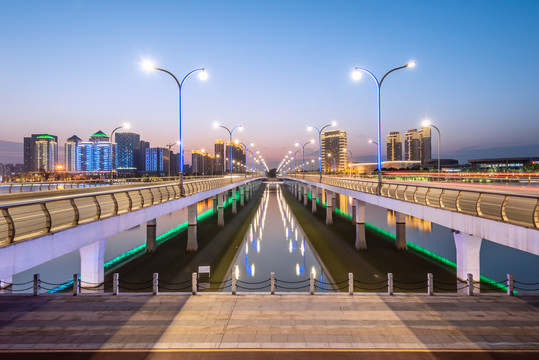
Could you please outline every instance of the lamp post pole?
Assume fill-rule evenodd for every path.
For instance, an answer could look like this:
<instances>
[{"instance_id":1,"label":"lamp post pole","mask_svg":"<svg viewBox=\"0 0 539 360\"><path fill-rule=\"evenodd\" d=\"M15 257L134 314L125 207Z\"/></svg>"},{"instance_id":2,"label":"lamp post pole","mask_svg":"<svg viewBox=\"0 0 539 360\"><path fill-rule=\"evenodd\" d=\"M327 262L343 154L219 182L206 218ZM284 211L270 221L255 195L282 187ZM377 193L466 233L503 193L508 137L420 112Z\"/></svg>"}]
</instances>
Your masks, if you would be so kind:
<instances>
[{"instance_id":1,"label":"lamp post pole","mask_svg":"<svg viewBox=\"0 0 539 360\"><path fill-rule=\"evenodd\" d=\"M352 152L348 149L342 149L351 155L350 156L351 161L353 161L353 156ZM352 175L352 170L350 165L348 166L350 169L350 178Z\"/></svg>"},{"instance_id":2,"label":"lamp post pole","mask_svg":"<svg viewBox=\"0 0 539 360\"><path fill-rule=\"evenodd\" d=\"M249 146L255 144L252 142L245 144L240 142L240 144L244 147L245 157L245 178L247 175L247 152L251 152L252 157L253 156L253 152L249 150L248 149Z\"/></svg>"},{"instance_id":3,"label":"lamp post pole","mask_svg":"<svg viewBox=\"0 0 539 360\"><path fill-rule=\"evenodd\" d=\"M233 165L232 161L233 155L233 148L232 150L233 145L232 140L232 136L235 130L239 128L242 129L242 125L238 125L232 128L232 130L231 130L227 127L222 125L216 124L216 127L220 127L223 128L229 132L230 142L230 159L229 157L230 165L230 169L231 183L232 181Z\"/></svg>"},{"instance_id":4,"label":"lamp post pole","mask_svg":"<svg viewBox=\"0 0 539 360\"><path fill-rule=\"evenodd\" d=\"M130 127L126 124L123 125L118 127L116 127L112 132L110 138L110 178L111 186L113 183L114 172L113 174L114 167L114 160L113 141L113 136L116 131L120 129L126 127L126 128Z\"/></svg>"},{"instance_id":5,"label":"lamp post pole","mask_svg":"<svg viewBox=\"0 0 539 360\"><path fill-rule=\"evenodd\" d=\"M305 146L309 144L314 142L314 139L303 144L299 142L296 143L296 146L302 146L302 170L303 178L305 178L305 153L304 155L305 150Z\"/></svg>"},{"instance_id":6,"label":"lamp post pole","mask_svg":"<svg viewBox=\"0 0 539 360\"><path fill-rule=\"evenodd\" d=\"M439 128L432 124L428 122L424 122L423 125L424 126L428 126L432 127L437 130L439 136L438 145L438 176L440 176L441 170L440 148L441 146L441 134Z\"/></svg>"},{"instance_id":7,"label":"lamp post pole","mask_svg":"<svg viewBox=\"0 0 539 360\"><path fill-rule=\"evenodd\" d=\"M319 129L314 125L309 125L308 128L309 130L313 128L316 129L319 135L319 168L320 178L320 182L322 182L322 166L321 147L321 134L325 128L329 127L330 126L334 126L337 124L334 122L331 123L326 125Z\"/></svg>"},{"instance_id":8,"label":"lamp post pole","mask_svg":"<svg viewBox=\"0 0 539 360\"><path fill-rule=\"evenodd\" d=\"M360 71L366 73L372 77L376 84L377 88L377 104L378 112L377 110L378 118L377 141L377 159L378 181L378 185L377 194L380 195L381 191L381 140L381 87L384 79L391 73L397 70L415 66L416 62L414 61L402 66L392 69L385 74L379 82L374 74L370 71L366 69L358 67L355 67L355 72L354 74L357 79L359 79L358 74L360 74Z\"/></svg>"},{"instance_id":9,"label":"lamp post pole","mask_svg":"<svg viewBox=\"0 0 539 360\"><path fill-rule=\"evenodd\" d=\"M182 125L182 93L183 85L186 79L192 74L197 72L201 72L201 79L205 79L206 75L205 68L201 68L195 69L189 72L185 75L180 82L173 73L165 69L159 68L148 62L145 62L144 67L148 69L153 69L161 71L166 73L172 77L178 85L179 93L179 140L180 170L179 174L180 182L180 188L181 196L185 196L183 184L184 156L183 151L184 147Z\"/></svg>"}]
</instances>

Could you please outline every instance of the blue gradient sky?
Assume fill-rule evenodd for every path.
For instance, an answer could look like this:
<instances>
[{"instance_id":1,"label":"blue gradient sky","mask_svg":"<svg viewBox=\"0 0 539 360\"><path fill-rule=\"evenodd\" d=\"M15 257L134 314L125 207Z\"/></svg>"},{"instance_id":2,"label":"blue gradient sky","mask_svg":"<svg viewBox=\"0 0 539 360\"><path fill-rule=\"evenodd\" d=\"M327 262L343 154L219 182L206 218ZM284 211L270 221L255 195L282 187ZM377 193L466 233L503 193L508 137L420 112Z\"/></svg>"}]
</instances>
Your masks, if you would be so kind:
<instances>
[{"instance_id":1,"label":"blue gradient sky","mask_svg":"<svg viewBox=\"0 0 539 360\"><path fill-rule=\"evenodd\" d=\"M60 146L74 133L85 140L99 128L106 132L126 121L153 146L163 146L178 139L177 89L173 80L163 73L145 73L139 66L141 59L148 58L180 77L192 69L205 66L210 75L205 83L190 77L184 88L184 131L185 149L212 149L214 140L225 136L226 132L212 127L214 120L230 126L242 123L246 130L238 136L241 141L254 143L271 165L275 166L296 141L308 141L313 135L305 130L308 123L323 125L335 119L339 128L348 132L349 147L356 158L375 158L375 147L366 141L376 136L376 109L375 86L370 78L354 83L349 75L354 66L366 67L381 77L389 69L417 59L418 66L393 73L384 82L382 93L382 134L417 127L426 116L442 130L442 157L451 157L461 149L528 145L538 150L539 116L539 1L162 1L0 1L0 139L21 142L25 135L44 132L59 135Z\"/></svg>"}]
</instances>

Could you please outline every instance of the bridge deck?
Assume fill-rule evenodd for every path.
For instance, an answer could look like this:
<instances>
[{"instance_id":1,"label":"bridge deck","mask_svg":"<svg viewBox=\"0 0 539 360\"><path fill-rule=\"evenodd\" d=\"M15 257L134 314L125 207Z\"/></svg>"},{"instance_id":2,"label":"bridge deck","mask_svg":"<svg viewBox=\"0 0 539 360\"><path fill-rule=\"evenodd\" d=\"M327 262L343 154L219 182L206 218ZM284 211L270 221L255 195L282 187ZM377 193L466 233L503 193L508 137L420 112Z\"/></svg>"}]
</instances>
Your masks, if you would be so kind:
<instances>
[{"instance_id":1,"label":"bridge deck","mask_svg":"<svg viewBox=\"0 0 539 360\"><path fill-rule=\"evenodd\" d=\"M478 296L470 297L461 296L381 295L241 295L205 294L200 296L177 295L84 295L76 297L65 295L43 296L0 296L0 350L61 349L97 349L274 348L426 349L539 350L539 297Z\"/></svg>"}]
</instances>

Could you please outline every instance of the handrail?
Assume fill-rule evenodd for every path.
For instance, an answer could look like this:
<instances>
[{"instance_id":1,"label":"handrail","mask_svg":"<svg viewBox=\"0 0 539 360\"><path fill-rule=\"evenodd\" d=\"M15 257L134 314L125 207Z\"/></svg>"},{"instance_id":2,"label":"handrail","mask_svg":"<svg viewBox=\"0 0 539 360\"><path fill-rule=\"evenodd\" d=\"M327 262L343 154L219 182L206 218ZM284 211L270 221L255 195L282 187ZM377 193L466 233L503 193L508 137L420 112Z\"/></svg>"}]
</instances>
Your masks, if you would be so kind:
<instances>
[{"instance_id":1,"label":"handrail","mask_svg":"<svg viewBox=\"0 0 539 360\"><path fill-rule=\"evenodd\" d=\"M26 200L0 203L0 246L4 246L18 241L69 228L82 224L144 208L153 205L181 198L180 185L177 181L141 187L137 186L119 189L111 188L101 191L87 193L64 195ZM246 181L245 177L232 178L228 177L214 179L184 181L185 196L231 184ZM250 180L256 181L262 177L254 177ZM18 195L4 195L8 197Z\"/></svg>"},{"instance_id":2,"label":"handrail","mask_svg":"<svg viewBox=\"0 0 539 360\"><path fill-rule=\"evenodd\" d=\"M425 185L416 183L394 182L382 183L381 196L398 200L475 216L535 229L539 229L539 194L510 194L474 188L470 189L460 189L453 187L445 187L438 185ZM321 183L318 176L309 176L304 179L293 177L288 177L284 179L302 182L306 180L316 183L320 183L366 193L377 195L378 182L374 181L347 178L323 177Z\"/></svg>"}]
</instances>

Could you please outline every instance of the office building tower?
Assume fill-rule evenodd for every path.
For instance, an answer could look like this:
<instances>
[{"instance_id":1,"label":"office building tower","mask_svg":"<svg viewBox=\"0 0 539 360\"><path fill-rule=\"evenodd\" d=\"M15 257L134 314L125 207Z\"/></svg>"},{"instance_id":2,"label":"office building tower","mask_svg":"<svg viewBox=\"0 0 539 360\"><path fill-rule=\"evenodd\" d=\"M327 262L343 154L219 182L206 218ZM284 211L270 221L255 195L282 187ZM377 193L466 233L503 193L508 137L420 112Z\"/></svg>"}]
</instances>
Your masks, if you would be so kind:
<instances>
[{"instance_id":1,"label":"office building tower","mask_svg":"<svg viewBox=\"0 0 539 360\"><path fill-rule=\"evenodd\" d=\"M79 147L82 140L74 134L73 136L67 139L65 145L64 151L65 163L65 170L69 172L73 172L80 171L81 169L80 155L80 151Z\"/></svg>"},{"instance_id":2,"label":"office building tower","mask_svg":"<svg viewBox=\"0 0 539 360\"><path fill-rule=\"evenodd\" d=\"M245 163L245 152L243 146L239 144L233 142L232 147L232 151L233 171L234 173L243 172ZM226 141L226 152L225 156L226 162L226 171L230 171L230 141Z\"/></svg>"},{"instance_id":3,"label":"office building tower","mask_svg":"<svg viewBox=\"0 0 539 360\"><path fill-rule=\"evenodd\" d=\"M56 166L58 158L58 151L57 136L46 134L33 134L29 137L24 137L24 171L42 171L40 170L50 171L54 170Z\"/></svg>"},{"instance_id":4,"label":"office building tower","mask_svg":"<svg viewBox=\"0 0 539 360\"><path fill-rule=\"evenodd\" d=\"M322 160L322 170L325 172L337 172L344 171L348 168L346 163L347 157L346 151L347 145L347 133L342 130L328 130L321 134Z\"/></svg>"},{"instance_id":5,"label":"office building tower","mask_svg":"<svg viewBox=\"0 0 539 360\"><path fill-rule=\"evenodd\" d=\"M422 127L421 130L414 129L410 129L405 135L405 160L410 161L421 161L422 164L426 164L431 158L431 131L429 127Z\"/></svg>"},{"instance_id":6,"label":"office building tower","mask_svg":"<svg viewBox=\"0 0 539 360\"><path fill-rule=\"evenodd\" d=\"M402 135L398 131L394 131L389 134L386 139L387 147L387 161L402 161Z\"/></svg>"},{"instance_id":7,"label":"office building tower","mask_svg":"<svg viewBox=\"0 0 539 360\"><path fill-rule=\"evenodd\" d=\"M98 131L91 136L87 142L80 142L78 147L79 151L80 171L111 171L111 162L111 155L115 157L115 147L112 143L112 150L113 154L111 154L111 148L110 137L101 131ZM116 169L114 165L112 169Z\"/></svg>"},{"instance_id":8,"label":"office building tower","mask_svg":"<svg viewBox=\"0 0 539 360\"><path fill-rule=\"evenodd\" d=\"M135 154L139 145L140 141L140 135L135 133L127 132L121 132L115 134L115 138L117 155L115 157L117 169L119 172L120 170L127 171L134 171L137 169L135 161Z\"/></svg>"},{"instance_id":9,"label":"office building tower","mask_svg":"<svg viewBox=\"0 0 539 360\"><path fill-rule=\"evenodd\" d=\"M195 175L213 175L215 166L215 157L201 150L192 150L192 173Z\"/></svg>"},{"instance_id":10,"label":"office building tower","mask_svg":"<svg viewBox=\"0 0 539 360\"><path fill-rule=\"evenodd\" d=\"M150 143L143 140L140 140L134 154L134 163L137 170L137 171L141 172L145 172L146 170L146 149L150 148Z\"/></svg>"},{"instance_id":11,"label":"office building tower","mask_svg":"<svg viewBox=\"0 0 539 360\"><path fill-rule=\"evenodd\" d=\"M224 158L225 160L225 157L224 140L220 139L216 139L218 140L215 140L214 152L215 156L215 172L219 174L224 174L222 173L226 172Z\"/></svg>"},{"instance_id":12,"label":"office building tower","mask_svg":"<svg viewBox=\"0 0 539 360\"><path fill-rule=\"evenodd\" d=\"M145 148L145 153L146 173L154 173L160 176L164 176L168 174L169 158L169 150L164 148L153 147L155 148Z\"/></svg>"}]
</instances>

